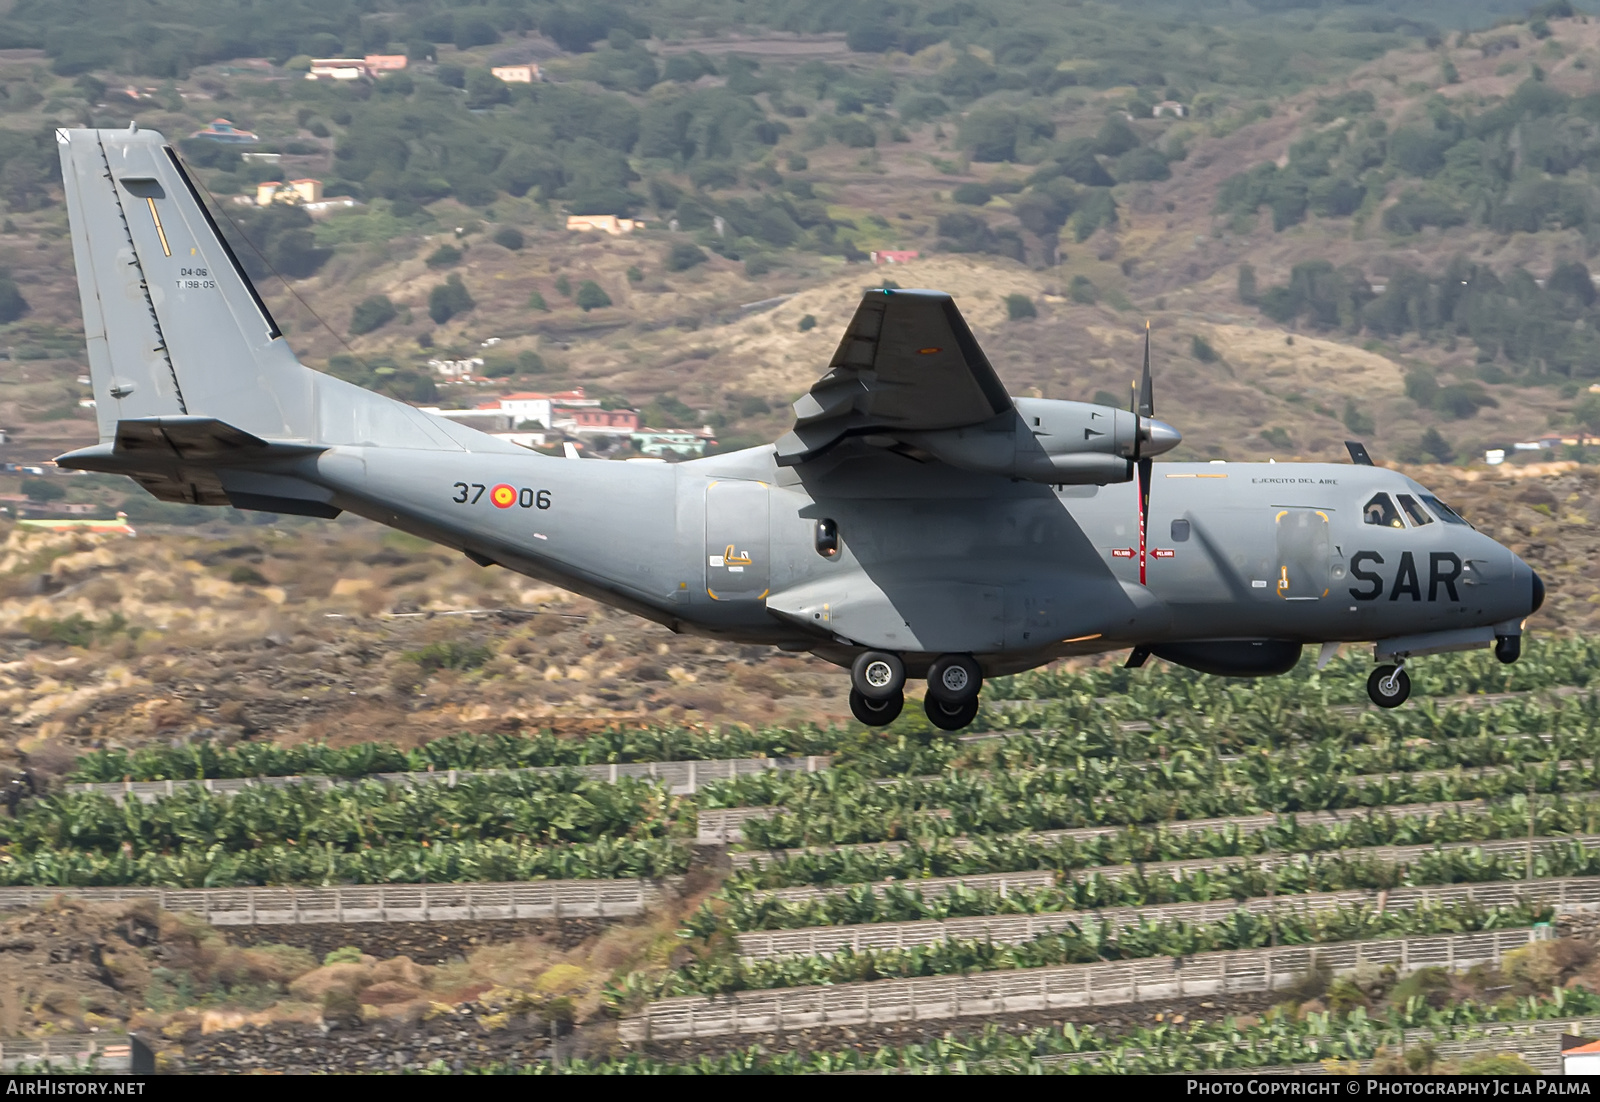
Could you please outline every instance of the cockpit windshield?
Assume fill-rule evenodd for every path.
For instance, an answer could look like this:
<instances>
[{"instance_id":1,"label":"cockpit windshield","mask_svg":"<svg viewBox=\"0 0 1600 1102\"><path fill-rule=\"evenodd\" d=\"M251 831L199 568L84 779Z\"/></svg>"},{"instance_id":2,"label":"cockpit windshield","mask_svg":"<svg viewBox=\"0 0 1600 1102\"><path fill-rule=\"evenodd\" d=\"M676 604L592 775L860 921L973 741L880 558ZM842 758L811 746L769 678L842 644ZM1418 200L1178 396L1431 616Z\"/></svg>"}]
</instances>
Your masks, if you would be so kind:
<instances>
[{"instance_id":1,"label":"cockpit windshield","mask_svg":"<svg viewBox=\"0 0 1600 1102\"><path fill-rule=\"evenodd\" d=\"M1419 527L1433 522L1433 518L1419 505L1415 498L1408 494L1398 494L1397 498L1408 519L1413 527Z\"/></svg>"},{"instance_id":2,"label":"cockpit windshield","mask_svg":"<svg viewBox=\"0 0 1600 1102\"><path fill-rule=\"evenodd\" d=\"M1365 524L1397 528L1405 527L1399 512L1388 493L1378 493L1367 502L1363 509L1363 519Z\"/></svg>"},{"instance_id":3,"label":"cockpit windshield","mask_svg":"<svg viewBox=\"0 0 1600 1102\"><path fill-rule=\"evenodd\" d=\"M1457 524L1471 527L1470 523L1463 518L1454 510L1434 496L1428 495L1422 495L1422 501L1443 521L1448 524Z\"/></svg>"}]
</instances>

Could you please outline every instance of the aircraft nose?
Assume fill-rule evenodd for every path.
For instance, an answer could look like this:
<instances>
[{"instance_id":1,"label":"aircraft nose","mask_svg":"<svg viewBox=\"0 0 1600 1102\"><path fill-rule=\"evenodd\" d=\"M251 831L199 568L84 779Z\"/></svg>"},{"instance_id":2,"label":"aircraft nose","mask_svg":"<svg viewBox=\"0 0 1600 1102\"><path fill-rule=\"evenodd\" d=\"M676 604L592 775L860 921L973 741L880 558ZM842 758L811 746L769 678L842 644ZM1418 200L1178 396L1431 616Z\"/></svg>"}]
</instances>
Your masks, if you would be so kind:
<instances>
[{"instance_id":1,"label":"aircraft nose","mask_svg":"<svg viewBox=\"0 0 1600 1102\"><path fill-rule=\"evenodd\" d=\"M1532 601L1530 614L1539 610L1544 602L1545 598L1545 586L1537 572L1530 571L1532 583Z\"/></svg>"},{"instance_id":2,"label":"aircraft nose","mask_svg":"<svg viewBox=\"0 0 1600 1102\"><path fill-rule=\"evenodd\" d=\"M1182 437L1180 432L1167 423L1147 418L1144 422L1145 443L1141 449L1142 454L1146 456L1160 455L1171 450L1181 442Z\"/></svg>"}]
</instances>

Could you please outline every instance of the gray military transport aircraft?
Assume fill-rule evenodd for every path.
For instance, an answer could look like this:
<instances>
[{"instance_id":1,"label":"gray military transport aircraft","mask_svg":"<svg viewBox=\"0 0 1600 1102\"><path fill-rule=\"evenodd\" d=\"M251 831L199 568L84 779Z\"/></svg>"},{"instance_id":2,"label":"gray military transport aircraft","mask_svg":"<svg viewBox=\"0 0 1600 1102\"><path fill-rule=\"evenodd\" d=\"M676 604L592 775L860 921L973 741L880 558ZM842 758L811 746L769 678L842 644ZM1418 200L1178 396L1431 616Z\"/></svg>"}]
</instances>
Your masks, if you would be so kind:
<instances>
[{"instance_id":1,"label":"gray military transport aircraft","mask_svg":"<svg viewBox=\"0 0 1600 1102\"><path fill-rule=\"evenodd\" d=\"M852 671L851 709L865 724L884 725L900 714L906 677L927 678L926 711L938 728L958 730L975 717L982 680L1071 656L1131 648L1130 667L1154 656L1223 677L1277 675L1295 667L1306 644L1321 644L1324 665L1343 642L1376 641L1370 698L1392 708L1409 696L1405 661L1422 655L1490 646L1504 663L1518 658L1523 620L1542 604L1544 585L1530 567L1404 474L1373 466L1360 444L1349 446L1354 464L1151 463L1181 436L1154 416L1148 340L1134 409L1010 396L947 293L874 289L865 294L824 376L796 404L796 427L776 444L667 466L545 457L302 366L235 257L188 173L160 133L130 129L57 131L101 442L59 457L61 467L128 475L159 499L330 518L344 510L591 597L678 630L816 655Z\"/></svg>"}]
</instances>

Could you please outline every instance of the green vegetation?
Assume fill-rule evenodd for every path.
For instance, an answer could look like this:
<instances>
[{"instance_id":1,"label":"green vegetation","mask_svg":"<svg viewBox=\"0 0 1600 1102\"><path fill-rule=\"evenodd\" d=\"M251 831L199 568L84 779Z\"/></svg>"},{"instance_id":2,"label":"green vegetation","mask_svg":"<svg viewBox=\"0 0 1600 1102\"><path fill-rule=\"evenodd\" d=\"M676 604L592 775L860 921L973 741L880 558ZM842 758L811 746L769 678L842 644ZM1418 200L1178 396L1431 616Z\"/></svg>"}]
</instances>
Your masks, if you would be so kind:
<instances>
[{"instance_id":1,"label":"green vegetation","mask_svg":"<svg viewBox=\"0 0 1600 1102\"><path fill-rule=\"evenodd\" d=\"M1327 943L1392 936L1420 936L1528 926L1550 918L1549 908L1524 905L1490 908L1458 904L1390 911L1364 906L1306 913L1286 911L1270 916L1239 911L1217 923L1143 922L1118 927L1105 920L1089 921L1015 945L951 940L906 949L856 950L842 948L826 956L776 957L751 960L721 958L688 964L664 977L652 991L635 973L627 984L610 988L607 995L618 1004L649 997L728 992L1030 968L1108 960L1187 956L1202 952Z\"/></svg>"},{"instance_id":2,"label":"green vegetation","mask_svg":"<svg viewBox=\"0 0 1600 1102\"><path fill-rule=\"evenodd\" d=\"M586 280L579 286L575 299L575 304L585 312L614 305L611 298L595 281Z\"/></svg>"},{"instance_id":3,"label":"green vegetation","mask_svg":"<svg viewBox=\"0 0 1600 1102\"><path fill-rule=\"evenodd\" d=\"M380 772L539 767L653 761L721 759L754 756L801 756L830 753L842 747L844 732L817 728L751 730L734 727L709 732L675 728L612 728L576 741L551 734L459 736L436 739L410 751L389 744L364 743L342 749L315 742L286 747L268 743L239 743L223 749L207 741L183 747L148 747L133 751L116 749L91 751L78 759L71 780L91 782L201 778L307 775L354 777Z\"/></svg>"},{"instance_id":4,"label":"green vegetation","mask_svg":"<svg viewBox=\"0 0 1600 1102\"><path fill-rule=\"evenodd\" d=\"M1012 322L1037 317L1037 309L1032 299L1024 294L1014 293L1006 295L1005 302L1008 317Z\"/></svg>"},{"instance_id":5,"label":"green vegetation","mask_svg":"<svg viewBox=\"0 0 1600 1102\"><path fill-rule=\"evenodd\" d=\"M436 324L444 324L456 316L470 311L475 308L476 303L465 286L460 275L452 273L443 284L436 285L429 293L428 304L429 315Z\"/></svg>"},{"instance_id":6,"label":"green vegetation","mask_svg":"<svg viewBox=\"0 0 1600 1102\"><path fill-rule=\"evenodd\" d=\"M396 308L388 296L379 294L363 299L353 310L349 331L354 337L375 331L394 319L398 313Z\"/></svg>"}]
</instances>

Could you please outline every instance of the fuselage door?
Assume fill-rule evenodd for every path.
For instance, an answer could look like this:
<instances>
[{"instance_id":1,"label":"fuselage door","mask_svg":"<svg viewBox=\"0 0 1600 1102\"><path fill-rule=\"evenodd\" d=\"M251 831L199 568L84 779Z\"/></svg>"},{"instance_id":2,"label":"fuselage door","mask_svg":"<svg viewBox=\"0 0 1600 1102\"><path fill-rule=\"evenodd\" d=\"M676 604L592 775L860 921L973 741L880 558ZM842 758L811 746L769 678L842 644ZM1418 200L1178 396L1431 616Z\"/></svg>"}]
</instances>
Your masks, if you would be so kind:
<instances>
[{"instance_id":1,"label":"fuselage door","mask_svg":"<svg viewBox=\"0 0 1600 1102\"><path fill-rule=\"evenodd\" d=\"M765 482L739 480L716 480L707 485L706 512L706 591L714 601L762 600L768 595L770 584L769 523L769 488Z\"/></svg>"},{"instance_id":2,"label":"fuselage door","mask_svg":"<svg viewBox=\"0 0 1600 1102\"><path fill-rule=\"evenodd\" d=\"M1275 511L1277 574L1270 584L1277 598L1289 601L1320 600L1328 596L1331 588L1334 559L1329 513L1311 508L1287 508Z\"/></svg>"}]
</instances>

